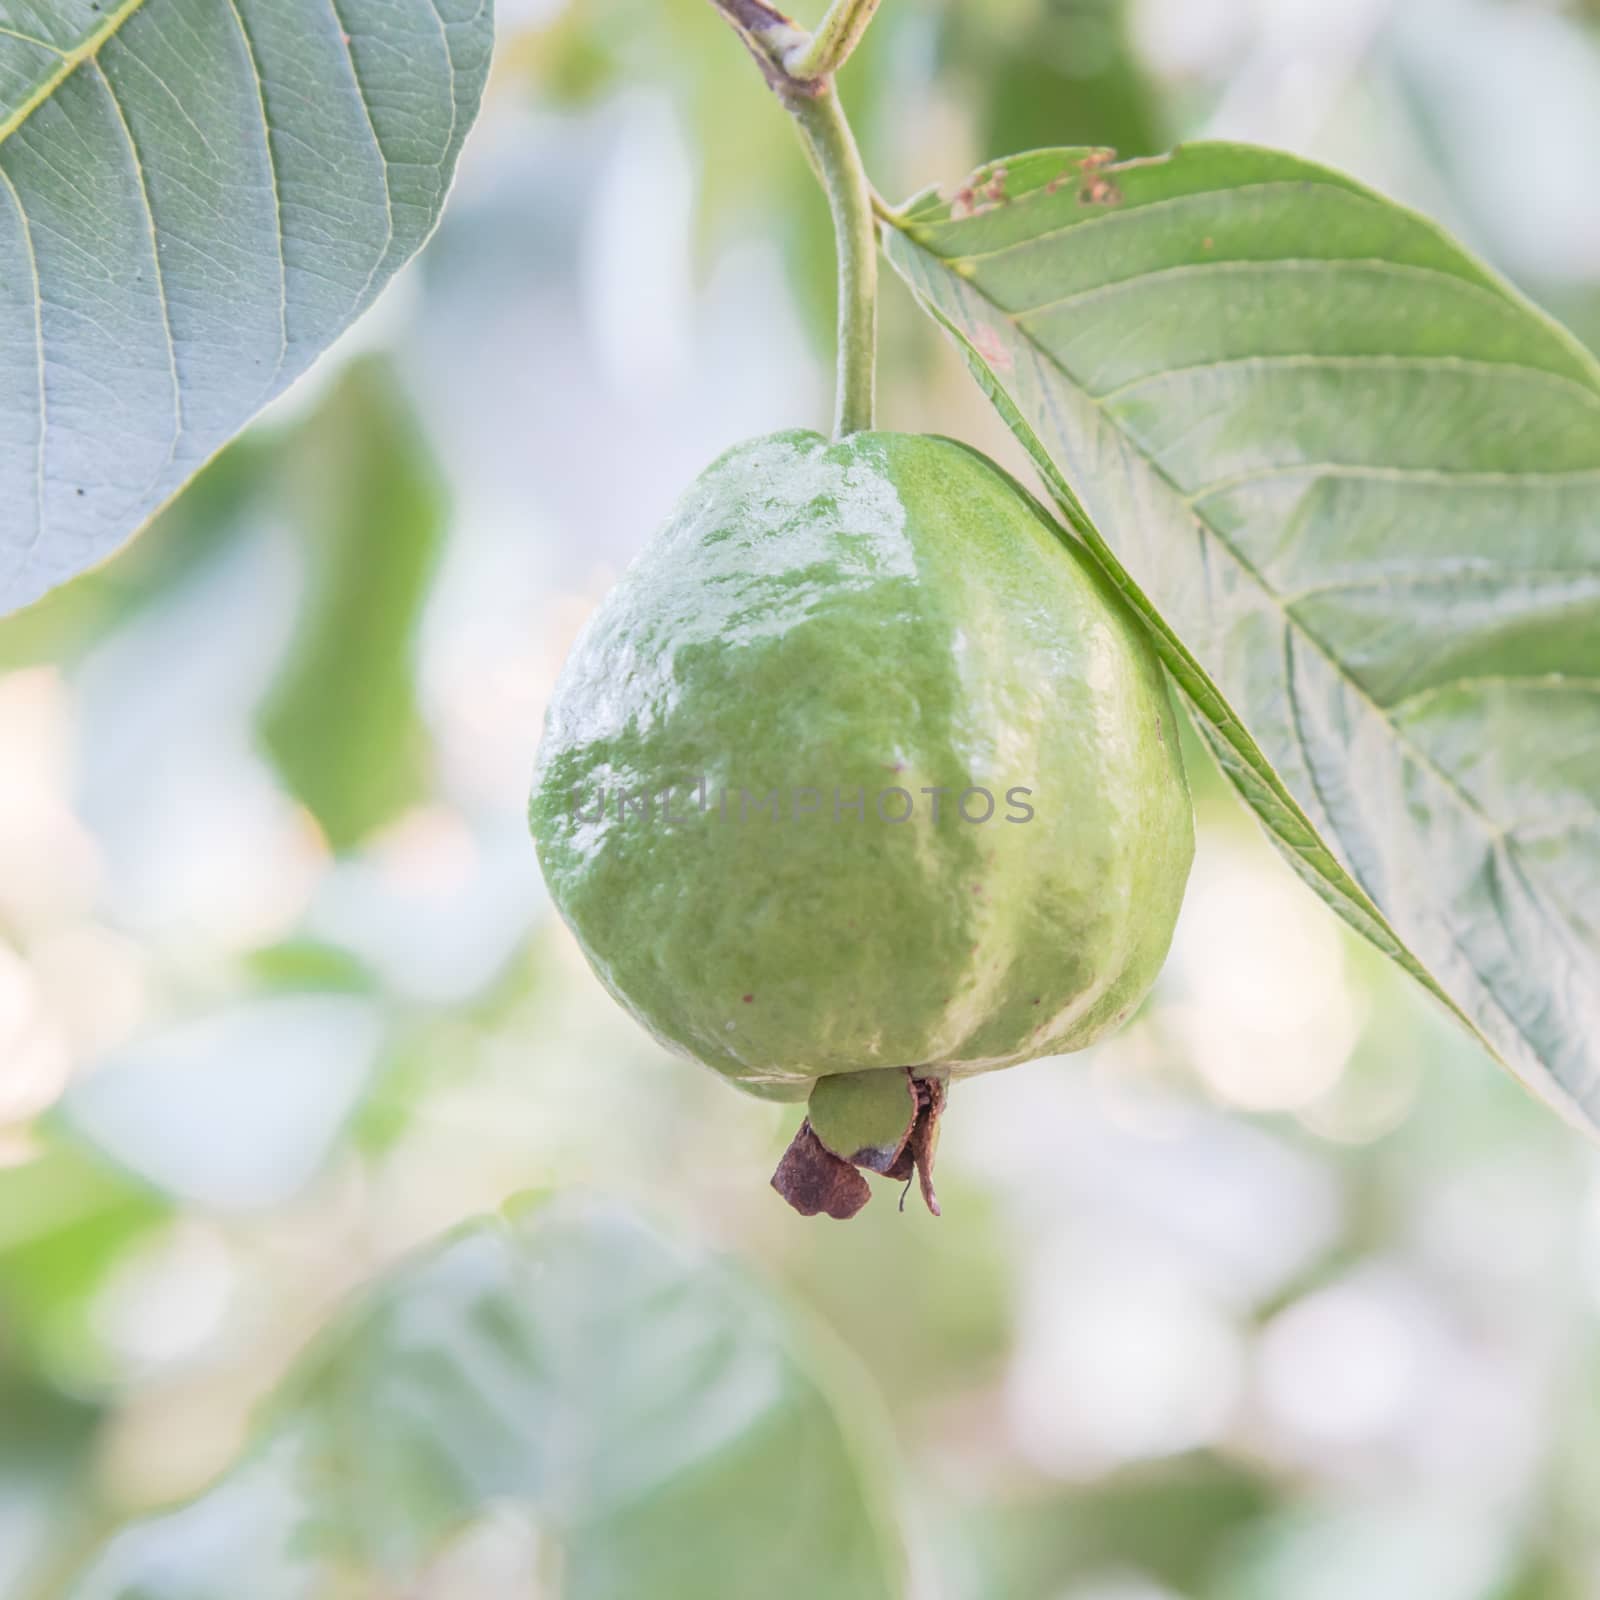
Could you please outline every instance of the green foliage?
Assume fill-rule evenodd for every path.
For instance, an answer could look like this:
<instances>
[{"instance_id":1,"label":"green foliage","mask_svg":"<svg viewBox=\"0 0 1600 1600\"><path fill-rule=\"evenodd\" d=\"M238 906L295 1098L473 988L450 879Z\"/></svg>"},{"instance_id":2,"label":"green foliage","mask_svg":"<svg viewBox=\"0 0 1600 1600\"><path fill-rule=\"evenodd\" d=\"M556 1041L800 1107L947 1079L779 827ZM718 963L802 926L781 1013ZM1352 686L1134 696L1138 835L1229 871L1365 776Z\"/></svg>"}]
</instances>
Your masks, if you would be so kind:
<instances>
[{"instance_id":1,"label":"green foliage","mask_svg":"<svg viewBox=\"0 0 1600 1600\"><path fill-rule=\"evenodd\" d=\"M413 663L414 637L447 525L443 491L426 445L389 364L371 359L351 369L290 446L281 466L295 491L283 501L304 541L312 578L298 639L261 715L262 739L290 788L310 809L335 849L344 850L426 793L430 747L416 699Z\"/></svg>"},{"instance_id":2,"label":"green foliage","mask_svg":"<svg viewBox=\"0 0 1600 1600\"><path fill-rule=\"evenodd\" d=\"M339 947L310 939L292 939L251 952L244 963L250 978L269 990L363 994L372 992L378 985L371 972L351 953Z\"/></svg>"},{"instance_id":3,"label":"green foliage","mask_svg":"<svg viewBox=\"0 0 1600 1600\"><path fill-rule=\"evenodd\" d=\"M884 1600L902 1594L902 1563L874 1459L873 1419L798 1318L728 1265L669 1244L614 1212L520 1207L505 1218L471 1225L392 1275L326 1336L280 1401L261 1442L243 1464L194 1503L118 1533L68 1592L68 1600L170 1600L223 1592L248 1600L297 1600L325 1593L339 1572L371 1572L403 1590L454 1533L499 1503L523 1507L559 1546L563 1596L583 1600L650 1594L654 1600L701 1600L708 1594Z\"/></svg>"},{"instance_id":4,"label":"green foliage","mask_svg":"<svg viewBox=\"0 0 1600 1600\"><path fill-rule=\"evenodd\" d=\"M1301 874L1348 920L1443 996L1524 1081L1576 1122L1596 1121L1595 993L1600 992L1600 603L1594 486L1600 479L1600 371L1585 351L1430 224L1338 175L1290 157L1240 146L1198 145L1159 161L1108 167L1104 152L1050 150L985 170L954 201L931 195L910 204L890 237L889 256L964 350L979 380L1028 449L1061 507L1151 625L1225 769Z\"/></svg>"},{"instance_id":5,"label":"green foliage","mask_svg":"<svg viewBox=\"0 0 1600 1600\"><path fill-rule=\"evenodd\" d=\"M1067 1495L1042 1494L1013 1505L973 1534L980 1551L981 1587L975 1586L975 1595L1043 1595L1067 1577L1090 1582L1107 1573L1137 1570L1176 1590L1217 1571L1232 1546L1257 1525L1273 1504L1269 1488L1261 1478L1217 1460L1201 1457L1122 1474Z\"/></svg>"},{"instance_id":6,"label":"green foliage","mask_svg":"<svg viewBox=\"0 0 1600 1600\"><path fill-rule=\"evenodd\" d=\"M970 83L983 108L981 144L985 150L1025 150L1081 143L1112 146L1124 156L1151 155L1168 143L1163 112L1145 69L1132 49L1128 15L1120 0L1033 0L1026 4L1001 8L999 17L957 6L949 9L943 49L952 68Z\"/></svg>"},{"instance_id":7,"label":"green foliage","mask_svg":"<svg viewBox=\"0 0 1600 1600\"><path fill-rule=\"evenodd\" d=\"M0 1170L0 1331L29 1364L71 1392L92 1392L110 1377L111 1364L93 1314L93 1298L112 1265L171 1214L165 1200L63 1142L49 1147L28 1164Z\"/></svg>"},{"instance_id":8,"label":"green foliage","mask_svg":"<svg viewBox=\"0 0 1600 1600\"><path fill-rule=\"evenodd\" d=\"M0 695L0 1596L82 1600L336 1600L899 1594L898 1521L937 1600L1167 1594L1190 1600L1579 1600L1598 1568L1593 1189L1588 1152L1397 979L1387 957L1329 932L1354 1042L1329 1087L1256 1105L1211 1073L1231 1044L1257 1088L1300 1073L1308 971L1284 958L1181 948L1132 1031L1107 1052L962 1085L944 1147L939 1224L880 1203L844 1230L790 1218L764 1183L794 1124L661 1056L584 977L554 929L447 1005L398 980L469 940L457 885L488 867L515 901L516 789L547 662L687 468L740 431L740 396L812 392L770 354L799 308L824 347L836 304L826 205L762 79L702 0L575 0L517 8L498 67L504 113L484 133L468 214L381 338L402 349L470 515L451 562L487 615L422 725L416 656L444 535L442 477L388 359L361 360L307 407L227 448L115 562L101 559L267 397L283 246L283 379L307 364L432 223L486 63L487 7L442 4L461 71L446 85L425 2L336 0L381 138L408 122L430 137L381 175L355 90L301 93L284 66L340 62L327 0L248 0L288 206L275 227L249 71L191 72L231 23L227 0L0 0L0 610L97 561L1 626ZM1101 175L1011 158L1000 195L917 203L888 245L1003 404L1067 515L1145 607L1231 779L1342 914L1456 1001L1532 1079L1585 1089L1594 1057L1595 803L1593 483L1544 479L1594 438L1592 364L1433 228L1319 167L1237 148ZM1581 129L1547 95L1600 10L1472 0L1396 8L1343 67L1287 36L1279 7L1146 5L1182 23L1142 57L1125 6L1101 0L888 0L839 85L874 179L893 193L1002 151L1079 143L1144 156L1195 130L1195 111L1325 156L1438 215L1593 345L1600 339ZM894 1413L900 1459L802 1319L730 1268L604 1215L560 1211L473 1226L400 1266L333 1323L216 1486L169 1514L144 1515L235 1457L241 1416L341 1291L420 1238L521 1188L582 1182L682 1215L836 1327ZM880 374L885 424L1011 443L901 294ZM695 325L696 370L669 408L627 390L628 349L596 354L595 307L659 272ZM1191 740L1201 871L1188 908L1212 934L1284 875ZM543 1571L497 1585L457 1581L462 1536L500 1515L539 1526ZM694 179L694 260L647 205L616 216L608 163L676 175L680 146ZM170 662L227 680L181 751L132 713L185 695ZM1198 1448L1157 1460L1195 1371L1240 1389ZM1375 451L1430 450L1415 488L1311 470L1350 439ZM1199 453L1246 473L1271 445L1282 498L1253 483L1185 507ZM616 149L645 95L673 107L672 162ZM320 851L251 754L251 738L341 854ZM261 869L202 909L169 877L231 878L246 855ZM156 871L141 849L176 794L193 799ZM483 448L510 393L519 478ZM1392 735L1396 725L1489 819L1482 827ZM523 389L469 364L511 341ZM15 34L102 43L72 66ZM378 258L384 195L399 200L395 248ZM589 277L622 240L635 276ZM1481 704L1437 680L1491 672ZM174 362L186 426L169 457ZM372 832L419 801L415 829ZM61 950L117 947L109 968Z\"/></svg>"},{"instance_id":9,"label":"green foliage","mask_svg":"<svg viewBox=\"0 0 1600 1600\"><path fill-rule=\"evenodd\" d=\"M64 1516L61 1509L79 1490L88 1474L102 1414L97 1406L69 1398L48 1387L0 1373L0 1523L6 1536L0 1542L0 1594L27 1597L82 1531L77 1517Z\"/></svg>"},{"instance_id":10,"label":"green foliage","mask_svg":"<svg viewBox=\"0 0 1600 1600\"><path fill-rule=\"evenodd\" d=\"M0 0L0 349L8 353L0 372L0 502L10 508L0 536L0 610L13 610L109 555L272 397L286 387L362 311L424 240L437 219L486 74L492 27L488 0L292 0L119 0L68 0L50 7Z\"/></svg>"},{"instance_id":11,"label":"green foliage","mask_svg":"<svg viewBox=\"0 0 1600 1600\"><path fill-rule=\"evenodd\" d=\"M694 228L702 259L737 235L757 231L778 241L797 305L820 349L832 340L836 303L833 243L827 203L785 118L773 114L771 97L759 74L747 69L737 43L707 15L705 0L662 0L644 9L627 0L573 0L510 53L511 64L522 69L542 98L584 104L604 88L645 79L671 87L683 118L694 172ZM915 38L923 23L915 6L889 6L881 12L854 57L839 88L867 154L892 149L888 88L894 69L903 67L907 51L894 49L897 37Z\"/></svg>"}]
</instances>

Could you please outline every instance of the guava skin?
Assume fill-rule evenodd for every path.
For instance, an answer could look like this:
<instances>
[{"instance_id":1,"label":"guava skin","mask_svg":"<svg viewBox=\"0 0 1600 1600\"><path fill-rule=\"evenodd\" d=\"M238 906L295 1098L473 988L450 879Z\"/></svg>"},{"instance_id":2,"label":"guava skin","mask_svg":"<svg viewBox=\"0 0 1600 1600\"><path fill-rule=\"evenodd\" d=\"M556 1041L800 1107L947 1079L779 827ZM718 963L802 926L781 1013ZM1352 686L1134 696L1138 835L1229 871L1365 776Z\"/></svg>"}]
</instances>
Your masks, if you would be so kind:
<instances>
[{"instance_id":1,"label":"guava skin","mask_svg":"<svg viewBox=\"0 0 1600 1600\"><path fill-rule=\"evenodd\" d=\"M1010 479L974 450L942 438L864 431L837 443L797 430L741 443L706 470L588 623L557 682L537 760L530 819L549 892L604 984L659 1039L758 1095L799 1101L822 1075L911 1066L918 1075L960 1077L1086 1046L1119 1026L1147 992L1167 952L1193 854L1192 815L1166 683L1147 637L1087 555ZM912 799L910 821L881 821L875 797L893 785ZM993 795L994 814L979 823L962 816L957 797L979 789ZM631 796L658 796L648 821ZM907 801L890 794L886 814L901 816ZM778 817L757 804L778 789Z\"/></svg>"}]
</instances>

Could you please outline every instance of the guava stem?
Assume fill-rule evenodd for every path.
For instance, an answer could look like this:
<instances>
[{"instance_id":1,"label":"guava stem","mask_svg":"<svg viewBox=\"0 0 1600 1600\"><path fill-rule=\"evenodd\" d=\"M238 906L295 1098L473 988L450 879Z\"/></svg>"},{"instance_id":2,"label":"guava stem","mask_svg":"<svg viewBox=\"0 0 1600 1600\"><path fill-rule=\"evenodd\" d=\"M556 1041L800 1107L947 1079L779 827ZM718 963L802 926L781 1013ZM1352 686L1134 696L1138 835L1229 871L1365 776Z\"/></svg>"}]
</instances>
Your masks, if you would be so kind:
<instances>
[{"instance_id":1,"label":"guava stem","mask_svg":"<svg viewBox=\"0 0 1600 1600\"><path fill-rule=\"evenodd\" d=\"M854 137L832 82L819 93L785 93L781 96L795 118L807 151L826 193L835 232L838 280L837 341L834 438L874 427L877 299L877 229L869 186Z\"/></svg>"},{"instance_id":2,"label":"guava stem","mask_svg":"<svg viewBox=\"0 0 1600 1600\"><path fill-rule=\"evenodd\" d=\"M795 122L810 161L826 193L835 233L838 270L837 352L834 438L874 427L877 299L877 230L873 198L856 143L836 90L833 74L859 42L880 0L835 0L814 37L762 0L711 0L747 46Z\"/></svg>"}]
</instances>

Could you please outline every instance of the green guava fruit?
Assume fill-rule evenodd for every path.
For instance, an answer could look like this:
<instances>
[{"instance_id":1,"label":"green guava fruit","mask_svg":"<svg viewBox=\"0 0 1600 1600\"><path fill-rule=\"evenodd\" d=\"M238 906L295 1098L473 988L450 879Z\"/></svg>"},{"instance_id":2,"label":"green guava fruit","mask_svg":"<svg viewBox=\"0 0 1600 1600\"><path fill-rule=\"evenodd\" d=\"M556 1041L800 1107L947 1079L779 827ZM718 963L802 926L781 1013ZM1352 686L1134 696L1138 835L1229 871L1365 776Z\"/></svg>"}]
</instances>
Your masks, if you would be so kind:
<instances>
[{"instance_id":1,"label":"green guava fruit","mask_svg":"<svg viewBox=\"0 0 1600 1600\"><path fill-rule=\"evenodd\" d=\"M739 444L706 470L588 623L560 674L537 759L530 818L549 892L605 986L660 1040L762 1097L810 1101L809 1114L775 1181L797 1209L852 1215L869 1193L857 1168L926 1181L948 1081L1088 1045L1121 1026L1149 989L1167 952L1193 853L1192 815L1167 686L1147 636L1090 557L1015 483L977 451L943 438L862 431L835 443L799 430Z\"/></svg>"}]
</instances>

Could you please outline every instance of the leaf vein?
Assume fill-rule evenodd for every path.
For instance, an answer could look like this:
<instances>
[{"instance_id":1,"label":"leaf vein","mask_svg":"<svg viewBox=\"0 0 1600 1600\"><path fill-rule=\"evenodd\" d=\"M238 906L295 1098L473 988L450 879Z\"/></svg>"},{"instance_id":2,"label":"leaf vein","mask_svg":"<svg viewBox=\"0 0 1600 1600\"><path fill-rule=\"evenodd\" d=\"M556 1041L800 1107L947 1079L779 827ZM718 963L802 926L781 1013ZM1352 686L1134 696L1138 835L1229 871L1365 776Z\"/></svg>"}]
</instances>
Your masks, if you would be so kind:
<instances>
[{"instance_id":1,"label":"leaf vein","mask_svg":"<svg viewBox=\"0 0 1600 1600\"><path fill-rule=\"evenodd\" d=\"M166 458L152 475L151 486L158 481L175 459L184 428L183 396L169 299L159 247L159 231L138 146L123 105L102 65L96 59L91 68L104 89L124 136L142 205L147 219L155 288L160 307L170 375L173 413L172 431Z\"/></svg>"},{"instance_id":2,"label":"leaf vein","mask_svg":"<svg viewBox=\"0 0 1600 1600\"><path fill-rule=\"evenodd\" d=\"M50 99L62 83L86 61L93 59L108 40L114 37L132 16L142 8L146 0L122 0L92 32L75 49L60 53L60 63L0 124L0 145L24 124L40 106Z\"/></svg>"},{"instance_id":3,"label":"leaf vein","mask_svg":"<svg viewBox=\"0 0 1600 1600\"><path fill-rule=\"evenodd\" d=\"M454 52L451 46L449 29L436 0L428 0L429 7L436 21L452 78L451 111L450 125L442 145L443 151L448 152L454 142L459 120L459 106L453 83L456 66ZM482 10L482 0L480 0L479 15Z\"/></svg>"},{"instance_id":4,"label":"leaf vein","mask_svg":"<svg viewBox=\"0 0 1600 1600\"><path fill-rule=\"evenodd\" d=\"M266 386L269 393L275 390L288 356L288 270L282 209L282 199L266 101L265 86L254 44L244 17L241 0L226 0L238 28L259 103L261 133L275 215L275 236L280 287L279 309L280 319L280 349L277 361Z\"/></svg>"},{"instance_id":5,"label":"leaf vein","mask_svg":"<svg viewBox=\"0 0 1600 1600\"><path fill-rule=\"evenodd\" d=\"M48 416L48 398L43 317L44 302L37 252L33 237L32 223L19 190L4 165L0 162L0 178L17 211L32 273L37 376L37 408L38 416L35 473L35 511L34 526L27 543L21 548L13 565L13 574L21 571L31 557L42 537L45 521L45 483Z\"/></svg>"},{"instance_id":6,"label":"leaf vein","mask_svg":"<svg viewBox=\"0 0 1600 1600\"><path fill-rule=\"evenodd\" d=\"M1084 388L1083 392L1102 408L1145 386L1207 373L1253 368L1261 371L1273 368L1340 371L1393 370L1449 371L1497 377L1510 371L1571 391L1590 408L1600 410L1600 393L1572 379L1526 363L1479 359L1447 355L1341 355L1312 352L1293 352L1280 354L1258 354L1219 359L1150 373L1096 394Z\"/></svg>"},{"instance_id":7,"label":"leaf vein","mask_svg":"<svg viewBox=\"0 0 1600 1600\"><path fill-rule=\"evenodd\" d=\"M1482 283L1430 265L1389 261L1379 257L1291 257L1186 262L1149 270L1099 284L1007 313L1013 322L1123 294L1150 284L1160 285L1179 277L1241 274L1369 272L1380 276L1413 277L1442 281L1489 302L1502 311L1513 309L1505 296Z\"/></svg>"},{"instance_id":8,"label":"leaf vein","mask_svg":"<svg viewBox=\"0 0 1600 1600\"><path fill-rule=\"evenodd\" d=\"M356 65L351 35L339 10L339 0L327 0L342 46L342 54L349 73L356 100L360 104L373 147L376 153L381 171L386 221L385 236L355 302L358 308L365 305L374 283L387 258L394 241L395 229L393 198L389 181L390 164L377 131L375 120Z\"/></svg>"},{"instance_id":9,"label":"leaf vein","mask_svg":"<svg viewBox=\"0 0 1600 1600\"><path fill-rule=\"evenodd\" d=\"M47 40L7 26L0 26L0 36L11 38L26 44L41 48L63 59L68 56L68 52L57 45Z\"/></svg>"},{"instance_id":10,"label":"leaf vein","mask_svg":"<svg viewBox=\"0 0 1600 1600\"><path fill-rule=\"evenodd\" d=\"M1600 467L1567 469L1545 472L1406 467L1353 462L1322 461L1278 464L1233 474L1198 487L1184 496L1184 503L1193 508L1212 496L1259 483L1300 475L1380 481L1402 481L1450 486L1526 488L1600 481Z\"/></svg>"},{"instance_id":11,"label":"leaf vein","mask_svg":"<svg viewBox=\"0 0 1600 1600\"><path fill-rule=\"evenodd\" d=\"M1284 595L1284 604L1290 607L1322 595L1384 587L1395 582L1418 583L1476 578L1535 580L1596 580L1600 575L1588 568L1521 566L1509 561L1480 557L1452 557L1433 562L1389 563L1362 574L1316 583Z\"/></svg>"},{"instance_id":12,"label":"leaf vein","mask_svg":"<svg viewBox=\"0 0 1600 1600\"><path fill-rule=\"evenodd\" d=\"M1457 689L1501 686L1562 692L1569 691L1600 697L1600 677L1554 673L1515 674L1497 673L1459 675L1443 682L1426 686L1390 702L1386 708L1391 716L1401 713L1412 714L1418 706Z\"/></svg>"}]
</instances>

